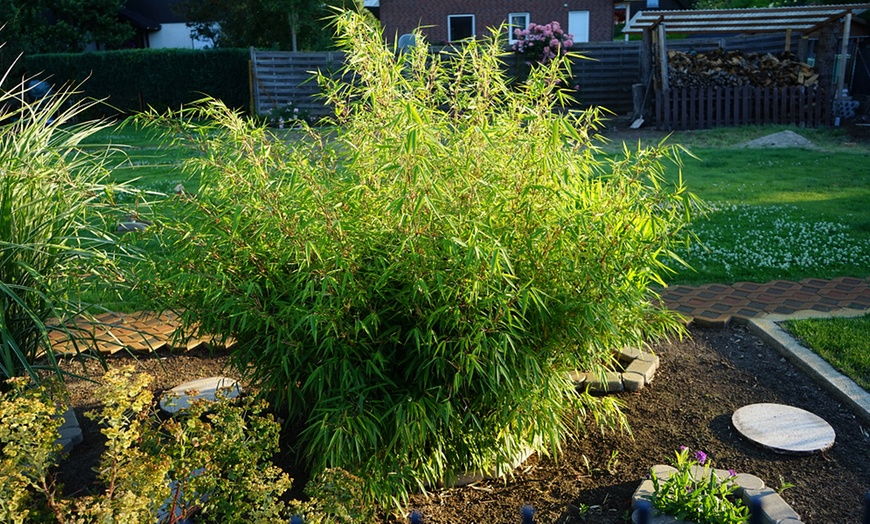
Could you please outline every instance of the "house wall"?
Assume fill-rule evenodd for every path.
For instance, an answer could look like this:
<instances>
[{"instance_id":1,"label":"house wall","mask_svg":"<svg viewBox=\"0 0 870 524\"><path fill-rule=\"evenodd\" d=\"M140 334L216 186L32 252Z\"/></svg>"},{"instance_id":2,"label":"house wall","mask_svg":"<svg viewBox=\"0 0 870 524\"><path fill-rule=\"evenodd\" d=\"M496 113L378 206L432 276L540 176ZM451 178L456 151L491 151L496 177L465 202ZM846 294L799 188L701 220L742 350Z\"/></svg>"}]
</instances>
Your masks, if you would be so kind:
<instances>
[{"instance_id":1,"label":"house wall","mask_svg":"<svg viewBox=\"0 0 870 524\"><path fill-rule=\"evenodd\" d=\"M420 27L430 43L435 44L446 42L448 37L447 26L448 15L459 14L475 14L475 31L478 36L487 35L489 27L497 27L506 22L508 13L517 12L528 12L532 23L541 24L558 21L564 29L568 31L568 12L573 11L590 11L589 32L589 41L611 41L613 37L613 4L612 0L425 0L380 0L380 19L383 24L386 38L391 42L399 35L412 32L415 28Z\"/></svg>"}]
</instances>

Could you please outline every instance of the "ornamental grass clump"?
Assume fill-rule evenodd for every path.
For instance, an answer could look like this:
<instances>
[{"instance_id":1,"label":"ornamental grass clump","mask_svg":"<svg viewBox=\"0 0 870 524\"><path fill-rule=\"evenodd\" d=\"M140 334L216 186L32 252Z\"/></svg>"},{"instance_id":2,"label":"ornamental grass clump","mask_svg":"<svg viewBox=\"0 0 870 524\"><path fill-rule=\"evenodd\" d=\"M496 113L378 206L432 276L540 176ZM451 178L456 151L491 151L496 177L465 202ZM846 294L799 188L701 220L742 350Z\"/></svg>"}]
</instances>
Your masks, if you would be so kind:
<instances>
[{"instance_id":1,"label":"ornamental grass clump","mask_svg":"<svg viewBox=\"0 0 870 524\"><path fill-rule=\"evenodd\" d=\"M569 65L562 57L532 71L526 83L513 90L502 72L500 41L470 42L448 54L430 55L423 44L397 55L383 44L381 32L356 13L341 13L335 21L347 65L342 79L320 78L327 102L336 110L333 126L307 129L307 137L288 144L213 100L192 111L157 120L190 133L205 154L191 160L186 169L202 177L198 194L170 200L172 220L158 220L154 281L143 283L163 304L180 309L185 327L233 338L232 363L301 428L297 441L302 458L316 470L338 466L366 479L367 495L384 504L471 470L504 473L523 451L558 452L566 435L585 422L584 412L606 427L621 424L615 401L577 393L567 372L578 368L603 371L615 348L681 332L677 317L659 307L647 285L658 280L673 244L681 240L693 202L681 186L667 187L662 183L662 162L677 156L664 146L631 153L612 161L599 154L590 137L599 121L598 110L570 114L561 110L563 95L553 82Z\"/></svg>"},{"instance_id":2,"label":"ornamental grass clump","mask_svg":"<svg viewBox=\"0 0 870 524\"><path fill-rule=\"evenodd\" d=\"M66 338L81 339L81 335L52 320L64 320L83 311L79 292L90 286L115 286L123 279L117 263L125 254L109 234L111 216L119 210L113 204L114 195L126 191L124 185L108 185L108 147L83 147L82 142L109 124L98 122L78 122L80 115L97 102L72 102L73 90L65 89L32 103L27 83L0 90L0 389L6 388L5 378L25 376L37 384L41 378L40 369L49 369L60 375L49 339L51 330L63 331Z\"/></svg>"}]
</instances>

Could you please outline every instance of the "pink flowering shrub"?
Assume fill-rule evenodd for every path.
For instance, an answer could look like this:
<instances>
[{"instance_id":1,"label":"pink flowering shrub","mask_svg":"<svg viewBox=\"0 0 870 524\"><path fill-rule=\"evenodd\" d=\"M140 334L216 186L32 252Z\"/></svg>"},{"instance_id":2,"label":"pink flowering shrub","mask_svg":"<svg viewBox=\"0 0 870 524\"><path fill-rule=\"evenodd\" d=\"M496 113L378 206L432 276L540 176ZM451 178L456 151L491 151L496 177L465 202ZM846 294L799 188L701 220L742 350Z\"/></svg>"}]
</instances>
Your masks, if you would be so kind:
<instances>
[{"instance_id":1,"label":"pink flowering shrub","mask_svg":"<svg viewBox=\"0 0 870 524\"><path fill-rule=\"evenodd\" d=\"M562 30L559 22L555 21L544 25L530 23L527 29L522 30L518 28L514 30L514 35L517 40L512 47L517 54L525 59L527 64L538 63L545 64L558 56L566 54L568 49L574 44L572 34L567 33Z\"/></svg>"}]
</instances>

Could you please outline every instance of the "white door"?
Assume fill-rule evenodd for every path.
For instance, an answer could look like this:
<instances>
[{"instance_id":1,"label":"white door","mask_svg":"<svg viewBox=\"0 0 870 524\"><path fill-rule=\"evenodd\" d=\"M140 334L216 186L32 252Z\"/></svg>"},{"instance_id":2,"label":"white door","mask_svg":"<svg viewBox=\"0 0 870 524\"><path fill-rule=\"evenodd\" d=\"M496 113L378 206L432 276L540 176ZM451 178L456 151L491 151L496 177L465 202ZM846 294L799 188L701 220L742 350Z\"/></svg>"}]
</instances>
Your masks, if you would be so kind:
<instances>
[{"instance_id":1,"label":"white door","mask_svg":"<svg viewBox=\"0 0 870 524\"><path fill-rule=\"evenodd\" d=\"M569 17L568 32L574 36L574 43L589 42L589 11L569 11Z\"/></svg>"}]
</instances>

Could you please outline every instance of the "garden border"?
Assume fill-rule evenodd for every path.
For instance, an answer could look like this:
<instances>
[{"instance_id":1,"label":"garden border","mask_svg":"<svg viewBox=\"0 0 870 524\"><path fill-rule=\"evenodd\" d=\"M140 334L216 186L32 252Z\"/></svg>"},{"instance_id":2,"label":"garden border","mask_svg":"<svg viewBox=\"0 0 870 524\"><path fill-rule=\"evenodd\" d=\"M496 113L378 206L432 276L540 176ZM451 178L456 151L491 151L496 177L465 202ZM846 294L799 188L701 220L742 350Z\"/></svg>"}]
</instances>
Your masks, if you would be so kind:
<instances>
[{"instance_id":1,"label":"garden border","mask_svg":"<svg viewBox=\"0 0 870 524\"><path fill-rule=\"evenodd\" d=\"M763 318L749 319L747 323L750 331L770 345L796 366L806 373L816 382L836 398L849 406L857 416L870 425L870 393L864 390L853 381L835 369L825 360L802 345L781 327L780 323L789 320L799 320L811 318L848 318L868 315L868 310L842 309L828 312L810 310L797 312L789 315L777 314L769 314Z\"/></svg>"}]
</instances>

